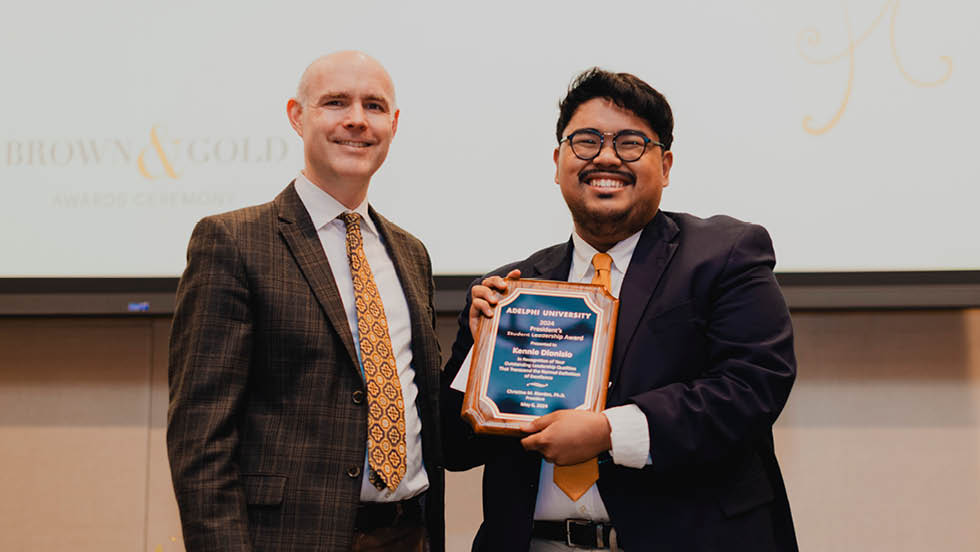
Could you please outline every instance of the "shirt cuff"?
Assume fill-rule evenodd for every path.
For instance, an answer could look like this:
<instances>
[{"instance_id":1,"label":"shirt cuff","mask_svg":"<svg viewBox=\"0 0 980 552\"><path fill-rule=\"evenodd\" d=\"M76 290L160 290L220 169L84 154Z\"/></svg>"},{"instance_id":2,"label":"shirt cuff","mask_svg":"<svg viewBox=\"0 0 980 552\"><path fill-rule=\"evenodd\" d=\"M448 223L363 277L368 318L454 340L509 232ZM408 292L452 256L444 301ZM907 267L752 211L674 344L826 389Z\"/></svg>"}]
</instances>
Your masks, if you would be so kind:
<instances>
[{"instance_id":1,"label":"shirt cuff","mask_svg":"<svg viewBox=\"0 0 980 552\"><path fill-rule=\"evenodd\" d=\"M603 411L609 423L611 430L610 436L612 445L610 454L615 464L637 469L642 468L652 460L649 449L649 431L646 417L636 404L628 404L607 409Z\"/></svg>"},{"instance_id":2,"label":"shirt cuff","mask_svg":"<svg viewBox=\"0 0 980 552\"><path fill-rule=\"evenodd\" d=\"M470 366L472 361L473 347L471 347L468 352L459 369L459 370L450 385L450 388L460 392L465 393L468 381L468 377L470 370Z\"/></svg>"}]
</instances>

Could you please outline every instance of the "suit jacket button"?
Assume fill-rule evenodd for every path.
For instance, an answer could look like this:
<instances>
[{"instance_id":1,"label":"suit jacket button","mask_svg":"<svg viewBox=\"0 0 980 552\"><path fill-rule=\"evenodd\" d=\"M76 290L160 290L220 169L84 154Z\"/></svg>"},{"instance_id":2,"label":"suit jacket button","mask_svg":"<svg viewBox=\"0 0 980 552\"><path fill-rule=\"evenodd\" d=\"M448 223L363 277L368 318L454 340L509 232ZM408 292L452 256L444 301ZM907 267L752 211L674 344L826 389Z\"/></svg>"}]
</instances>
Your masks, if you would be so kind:
<instances>
[{"instance_id":1,"label":"suit jacket button","mask_svg":"<svg viewBox=\"0 0 980 552\"><path fill-rule=\"evenodd\" d=\"M351 478L357 478L360 474L361 470L360 466L351 466L347 471L347 475Z\"/></svg>"},{"instance_id":2,"label":"suit jacket button","mask_svg":"<svg viewBox=\"0 0 980 552\"><path fill-rule=\"evenodd\" d=\"M352 394L352 399L353 403L359 405L363 403L364 401L365 394L363 390L357 389Z\"/></svg>"}]
</instances>

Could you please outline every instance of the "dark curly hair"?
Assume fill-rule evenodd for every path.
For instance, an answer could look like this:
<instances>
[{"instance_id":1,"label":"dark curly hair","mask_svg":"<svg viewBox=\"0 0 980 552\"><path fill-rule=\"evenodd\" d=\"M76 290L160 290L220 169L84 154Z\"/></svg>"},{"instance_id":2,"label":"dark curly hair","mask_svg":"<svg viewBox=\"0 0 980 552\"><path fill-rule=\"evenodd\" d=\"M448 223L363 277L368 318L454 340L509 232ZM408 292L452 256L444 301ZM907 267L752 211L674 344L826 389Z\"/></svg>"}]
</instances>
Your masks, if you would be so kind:
<instances>
[{"instance_id":1,"label":"dark curly hair","mask_svg":"<svg viewBox=\"0 0 980 552\"><path fill-rule=\"evenodd\" d=\"M572 82L565 97L559 103L560 111L556 129L556 138L560 141L568 123L579 106L593 98L607 98L621 108L631 111L646 121L662 143L665 150L669 150L672 143L673 118L671 108L663 95L644 81L629 73L613 73L594 67L578 75Z\"/></svg>"}]
</instances>

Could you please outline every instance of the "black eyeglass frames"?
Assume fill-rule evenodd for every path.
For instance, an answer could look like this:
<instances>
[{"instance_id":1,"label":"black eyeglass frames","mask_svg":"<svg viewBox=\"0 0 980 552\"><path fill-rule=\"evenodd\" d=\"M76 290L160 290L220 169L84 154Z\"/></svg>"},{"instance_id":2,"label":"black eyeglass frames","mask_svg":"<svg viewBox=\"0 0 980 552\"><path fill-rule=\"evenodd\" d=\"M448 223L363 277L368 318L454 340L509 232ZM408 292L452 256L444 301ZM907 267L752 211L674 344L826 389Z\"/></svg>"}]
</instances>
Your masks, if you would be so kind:
<instances>
[{"instance_id":1,"label":"black eyeglass frames","mask_svg":"<svg viewBox=\"0 0 980 552\"><path fill-rule=\"evenodd\" d=\"M604 133L594 129L580 129L571 133L558 143L568 141L574 155L584 161L590 161L598 156L604 144L605 136L611 136L614 151L622 162L633 162L641 158L650 144L665 148L664 144L653 140L637 130L623 130L616 133Z\"/></svg>"}]
</instances>

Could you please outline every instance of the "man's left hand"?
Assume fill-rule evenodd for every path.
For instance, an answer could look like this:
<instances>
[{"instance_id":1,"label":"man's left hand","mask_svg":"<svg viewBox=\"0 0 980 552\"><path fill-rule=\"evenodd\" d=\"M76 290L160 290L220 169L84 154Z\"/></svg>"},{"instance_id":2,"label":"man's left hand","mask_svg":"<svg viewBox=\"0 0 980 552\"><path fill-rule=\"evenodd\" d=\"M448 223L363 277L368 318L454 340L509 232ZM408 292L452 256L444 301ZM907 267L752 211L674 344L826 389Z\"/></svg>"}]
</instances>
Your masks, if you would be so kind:
<instances>
[{"instance_id":1,"label":"man's left hand","mask_svg":"<svg viewBox=\"0 0 980 552\"><path fill-rule=\"evenodd\" d=\"M579 410L559 410L538 418L528 423L521 425L520 429L530 435L521 440L524 449L538 451L548 461L558 465L568 465L581 463L611 449L611 429L607 418L601 413Z\"/></svg>"}]
</instances>

